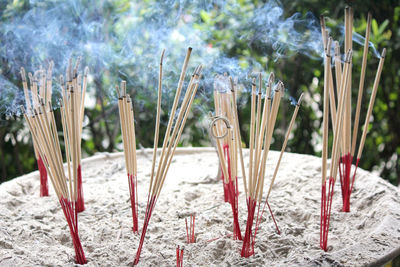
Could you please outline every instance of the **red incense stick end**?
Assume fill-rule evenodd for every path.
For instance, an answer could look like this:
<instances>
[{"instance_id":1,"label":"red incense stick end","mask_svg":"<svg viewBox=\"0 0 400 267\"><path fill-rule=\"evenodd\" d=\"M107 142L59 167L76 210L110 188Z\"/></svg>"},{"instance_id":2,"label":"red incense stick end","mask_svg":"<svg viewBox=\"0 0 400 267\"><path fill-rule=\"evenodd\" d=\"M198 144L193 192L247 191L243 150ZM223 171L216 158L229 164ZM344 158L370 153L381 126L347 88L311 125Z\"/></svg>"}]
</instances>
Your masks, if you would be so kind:
<instances>
[{"instance_id":1,"label":"red incense stick end","mask_svg":"<svg viewBox=\"0 0 400 267\"><path fill-rule=\"evenodd\" d=\"M77 171L78 175L77 188L77 193L78 191L77 197L76 208L77 212L82 212L85 210L83 194L82 179L82 175L81 166L79 163Z\"/></svg>"},{"instance_id":2,"label":"red incense stick end","mask_svg":"<svg viewBox=\"0 0 400 267\"><path fill-rule=\"evenodd\" d=\"M40 155L37 161L37 162L40 175L40 196L42 197L49 196L48 187L48 181L46 168L42 159Z\"/></svg>"},{"instance_id":3,"label":"red incense stick end","mask_svg":"<svg viewBox=\"0 0 400 267\"><path fill-rule=\"evenodd\" d=\"M176 252L176 261L177 267L183 267L183 258L184 248L180 249L179 245L178 247L177 245Z\"/></svg>"}]
</instances>

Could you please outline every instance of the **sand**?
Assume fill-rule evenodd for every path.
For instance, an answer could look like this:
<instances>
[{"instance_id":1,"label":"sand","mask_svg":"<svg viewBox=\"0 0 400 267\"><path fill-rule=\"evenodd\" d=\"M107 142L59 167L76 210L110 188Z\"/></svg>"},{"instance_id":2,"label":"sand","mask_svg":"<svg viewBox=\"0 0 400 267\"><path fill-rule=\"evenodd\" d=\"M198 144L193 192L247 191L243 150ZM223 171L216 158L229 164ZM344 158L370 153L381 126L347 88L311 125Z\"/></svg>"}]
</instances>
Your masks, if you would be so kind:
<instances>
[{"instance_id":1,"label":"sand","mask_svg":"<svg viewBox=\"0 0 400 267\"><path fill-rule=\"evenodd\" d=\"M288 153L283 158L280 171L270 197L270 203L282 232L279 236L268 213L264 217L257 235L254 257L240 258L241 241L231 240L232 214L230 205L223 202L223 192L221 182L216 178L218 169L216 152L211 148L190 149L184 148L177 151L150 223L139 266L176 266L175 249L177 245L185 246L184 266L352 266L379 265L400 254L400 190L375 175L360 169L352 197L350 214L341 212L340 182L336 183L329 239L329 252L323 252L319 247L320 189L320 159L312 156ZM74 266L74 252L68 228L59 203L51 186L50 197L39 198L39 172L34 172L0 185L0 266ZM83 161L84 196L86 209L79 217L80 236L88 262L87 266L126 266L132 264L140 236L133 233L127 180L122 153L101 153ZM138 150L139 227L142 228L151 164L151 149ZM196 212L196 226L197 244L186 244L185 216ZM239 197L239 217L243 236L247 217L245 196L242 192ZM266 183L268 184L279 152L271 152L267 165ZM243 184L240 177L240 191L243 192Z\"/></svg>"}]
</instances>

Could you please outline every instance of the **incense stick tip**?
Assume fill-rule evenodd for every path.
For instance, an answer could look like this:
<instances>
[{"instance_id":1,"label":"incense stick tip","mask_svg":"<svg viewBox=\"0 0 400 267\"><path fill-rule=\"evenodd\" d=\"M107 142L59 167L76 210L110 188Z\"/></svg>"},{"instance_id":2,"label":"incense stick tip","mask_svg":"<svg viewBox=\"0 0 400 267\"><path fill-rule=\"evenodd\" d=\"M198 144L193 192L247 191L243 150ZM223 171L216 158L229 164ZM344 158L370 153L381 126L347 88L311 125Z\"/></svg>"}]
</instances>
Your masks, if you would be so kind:
<instances>
[{"instance_id":1,"label":"incense stick tip","mask_svg":"<svg viewBox=\"0 0 400 267\"><path fill-rule=\"evenodd\" d=\"M323 15L320 15L320 21L321 25L325 25L325 19Z\"/></svg>"},{"instance_id":2,"label":"incense stick tip","mask_svg":"<svg viewBox=\"0 0 400 267\"><path fill-rule=\"evenodd\" d=\"M332 37L329 37L328 40L325 50L326 55L327 55L329 58L331 49L332 41L333 41Z\"/></svg>"},{"instance_id":3,"label":"incense stick tip","mask_svg":"<svg viewBox=\"0 0 400 267\"><path fill-rule=\"evenodd\" d=\"M385 58L386 54L386 48L384 48L381 55L381 58Z\"/></svg>"},{"instance_id":4,"label":"incense stick tip","mask_svg":"<svg viewBox=\"0 0 400 267\"><path fill-rule=\"evenodd\" d=\"M166 50L165 47L162 51L160 59L160 65L164 64L163 63L164 55Z\"/></svg>"},{"instance_id":5,"label":"incense stick tip","mask_svg":"<svg viewBox=\"0 0 400 267\"><path fill-rule=\"evenodd\" d=\"M367 24L370 24L372 19L372 14L369 10L367 17Z\"/></svg>"},{"instance_id":6,"label":"incense stick tip","mask_svg":"<svg viewBox=\"0 0 400 267\"><path fill-rule=\"evenodd\" d=\"M302 92L297 102L297 106L300 106L304 96L304 92L303 94Z\"/></svg>"}]
</instances>

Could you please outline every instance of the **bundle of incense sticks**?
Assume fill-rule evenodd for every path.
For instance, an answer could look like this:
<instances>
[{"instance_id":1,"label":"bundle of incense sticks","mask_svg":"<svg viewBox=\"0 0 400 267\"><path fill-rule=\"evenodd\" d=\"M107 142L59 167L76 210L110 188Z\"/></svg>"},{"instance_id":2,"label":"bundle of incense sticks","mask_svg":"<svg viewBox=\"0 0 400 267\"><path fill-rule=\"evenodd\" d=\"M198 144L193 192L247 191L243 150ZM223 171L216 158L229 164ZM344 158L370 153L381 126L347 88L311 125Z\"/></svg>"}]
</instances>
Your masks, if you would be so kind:
<instances>
[{"instance_id":1,"label":"bundle of incense sticks","mask_svg":"<svg viewBox=\"0 0 400 267\"><path fill-rule=\"evenodd\" d=\"M234 204L237 197L239 193L237 185L237 177L232 178L231 169L232 167L234 174L236 171L236 166L232 161L231 165L231 154L237 152L237 150L233 151L234 148L229 146L232 140L229 140L227 132L226 132L225 136L219 138L218 144L222 144L222 149L224 153L225 163L229 166L221 166L221 180L223 185L224 197L224 201L229 203ZM215 114L215 118L224 117L228 119L230 124L233 125L232 121L233 117L233 109L232 107L233 103L231 99L230 90L226 87L229 86L229 77L225 74L223 75L217 75L214 80L214 96ZM222 122L217 120L214 126L218 129L215 130L221 133L222 129L221 124ZM234 195L232 198L230 195L230 191L234 191ZM213 128L211 132L215 137ZM226 177L225 173L228 173L229 177ZM220 162L221 165L221 159Z\"/></svg>"},{"instance_id":2,"label":"bundle of incense sticks","mask_svg":"<svg viewBox=\"0 0 400 267\"><path fill-rule=\"evenodd\" d=\"M84 203L82 181L81 154L81 139L84 114L84 104L87 85L87 80L88 68L84 68L84 74L78 73L78 70L80 62L80 57L76 61L75 66L72 65L72 58L69 62L66 74L66 80L65 85L63 76L60 77L60 82L62 89L62 103L61 110L64 135L66 141L65 145L66 151L66 159L68 167L68 173L74 177L77 181L77 199L76 208L79 213L85 210Z\"/></svg>"},{"instance_id":3,"label":"bundle of incense sticks","mask_svg":"<svg viewBox=\"0 0 400 267\"><path fill-rule=\"evenodd\" d=\"M239 193L237 177L238 153L240 156L242 167L242 174L245 180L246 179L245 175L242 149L239 126L237 116L236 97L233 83L230 84L231 77L218 75L214 81L214 93L215 115L213 118L210 131L212 136L215 138L217 151L220 163L221 175L224 191L224 201L231 203L233 218L233 236L235 240L242 240L242 238L238 216L238 197Z\"/></svg>"},{"instance_id":4,"label":"bundle of incense sticks","mask_svg":"<svg viewBox=\"0 0 400 267\"><path fill-rule=\"evenodd\" d=\"M261 94L256 94L256 81L254 78L252 84L251 109L249 152L249 169L247 183L244 180L247 203L248 215L246 229L241 252L241 257L248 257L254 254L254 249L256 234L266 205L268 206L270 213L279 234L280 232L268 202L268 199L278 171L282 157L286 147L289 136L299 109L302 96L300 97L292 116L290 124L288 128L278 161L276 165L263 208L261 206L266 168L266 163L271 143L274 128L282 96L284 92L284 86L281 81L275 86L273 98L271 94L274 84L274 75L271 73L266 89L266 95L262 104ZM253 227L255 216L255 211L258 204L258 208L254 233L253 232ZM262 78L260 74L259 78L260 82L259 92L262 90Z\"/></svg>"},{"instance_id":5,"label":"bundle of incense sticks","mask_svg":"<svg viewBox=\"0 0 400 267\"><path fill-rule=\"evenodd\" d=\"M24 107L21 107L35 143L37 151L43 160L44 165L52 183L55 191L60 203L69 227L75 251L75 257L76 263L81 264L87 263L80 240L78 230L78 215L76 206L77 196L77 176L71 176L70 172L66 175L64 171L63 160L53 111L50 101L46 106L41 96L38 96L39 105L26 113ZM65 134L70 133L75 136L77 134L69 129L64 132L64 141L68 143L68 139ZM73 147L72 153L76 153L76 147Z\"/></svg>"},{"instance_id":6,"label":"bundle of incense sticks","mask_svg":"<svg viewBox=\"0 0 400 267\"><path fill-rule=\"evenodd\" d=\"M371 16L369 13L368 17L366 39L364 46L362 65L356 111L353 126L353 134L351 139L352 111L351 99L352 75L352 43L353 13L352 9L347 7L345 10L345 52L343 67L342 64L339 43L335 41L335 77L336 83L337 105L336 104L335 92L331 64L331 53L332 39L328 36L323 17L321 17L321 29L325 52L324 83L323 122L322 178L320 233L320 246L323 250L327 251L327 244L331 211L332 199L334 191L334 185L339 171L341 183L343 206L343 211L350 212L350 197L353 187L357 168L363 149L375 99L383 66L386 50L383 50L379 63L374 82L357 155L356 165L352 179L350 179L352 164L356 145L361 106L365 75L366 63L368 51ZM327 189L327 170L328 148L329 122L329 109L331 112L331 118L333 130L333 141L331 153L331 160L329 178L329 185Z\"/></svg>"},{"instance_id":7,"label":"bundle of incense sticks","mask_svg":"<svg viewBox=\"0 0 400 267\"><path fill-rule=\"evenodd\" d=\"M32 75L30 72L28 75L30 81L30 85L28 88L28 82L27 82L25 69L22 66L20 73L22 78L22 82L23 86L26 105L28 112L39 107L39 103L38 96L44 99L45 103L51 102L52 92L52 74L54 63L53 61L50 61L47 71L41 67L41 68ZM49 196L48 190L47 173L44 164L43 160L38 152L37 145L34 140L33 142L34 152L37 162L40 175L40 197ZM28 92L31 91L31 94Z\"/></svg>"},{"instance_id":8,"label":"bundle of incense sticks","mask_svg":"<svg viewBox=\"0 0 400 267\"><path fill-rule=\"evenodd\" d=\"M128 181L129 188L133 223L133 231L138 233L138 217L137 184L137 171L136 148L136 142L134 122L134 115L132 102L130 96L126 92L126 82L122 80L121 85L122 93L118 87L116 88L118 96L118 104L120 116L121 128L124 150L125 159Z\"/></svg>"},{"instance_id":9,"label":"bundle of incense sticks","mask_svg":"<svg viewBox=\"0 0 400 267\"><path fill-rule=\"evenodd\" d=\"M295 109L284 140L279 158L275 168L266 199L263 207L261 208L265 174L266 170L265 167L271 143L274 128L284 88L283 82L279 82L275 89L275 93L273 99L271 94L274 84L274 75L272 72L266 87L266 93L263 104L262 95L262 77L260 73L259 78L259 88L258 93L255 77L252 82L251 109L249 152L250 156L249 161L249 168L248 175L246 176L244 167L238 116L235 87L232 78L228 78L231 94L225 102L227 113L222 113L213 120L211 132L217 141L217 149L221 164L222 171L225 177L236 177L237 173L237 153L241 161L242 175L246 197L248 212L247 224L241 252L241 257L248 257L254 254L255 237L263 214L266 206L268 206L270 213L278 232L280 232L268 202L268 199L278 171L282 157L299 109L302 96L300 97ZM222 141L226 136L230 148L231 165L227 165L225 156L222 150ZM219 110L219 105L224 102L219 101L216 106L216 110ZM257 217L255 219L255 210L258 205ZM240 234L239 222L237 222L237 228ZM215 93L215 97L220 98L219 93ZM253 234L253 226L255 220L255 229ZM230 195L234 196L233 192Z\"/></svg>"},{"instance_id":10,"label":"bundle of incense sticks","mask_svg":"<svg viewBox=\"0 0 400 267\"><path fill-rule=\"evenodd\" d=\"M169 120L163 142L161 154L158 163L157 171L155 171L155 167L159 128L159 119L161 107L161 94L162 88L161 84L162 76L162 64L163 56L161 57L160 66L159 97L157 105L157 112L155 138L153 155L153 159L150 183L149 188L148 197L145 215L141 236L135 259L133 265L138 264L147 228L155 205L158 199L174 154L182 133L189 113L198 88L202 67L200 64L194 71L189 82L184 96L179 109L178 108L179 101L192 49L193 48L188 48L188 50L183 65L174 100L170 114Z\"/></svg>"}]
</instances>

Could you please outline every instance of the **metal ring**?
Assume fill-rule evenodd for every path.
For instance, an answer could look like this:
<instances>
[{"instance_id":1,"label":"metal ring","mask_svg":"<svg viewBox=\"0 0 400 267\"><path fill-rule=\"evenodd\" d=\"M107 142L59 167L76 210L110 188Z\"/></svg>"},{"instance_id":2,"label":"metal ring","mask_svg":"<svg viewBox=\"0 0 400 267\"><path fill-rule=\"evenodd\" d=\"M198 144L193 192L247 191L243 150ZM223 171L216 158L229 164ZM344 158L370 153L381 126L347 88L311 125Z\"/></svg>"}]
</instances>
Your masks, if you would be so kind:
<instances>
[{"instance_id":1,"label":"metal ring","mask_svg":"<svg viewBox=\"0 0 400 267\"><path fill-rule=\"evenodd\" d=\"M216 116L210 124L210 131L212 136L217 139L222 139L228 135L228 132L230 128L231 127L228 119L224 117L220 116ZM218 120L222 120L225 124L227 129L224 133L223 135L219 136L215 135L214 131L213 130L213 126L215 126Z\"/></svg>"}]
</instances>

